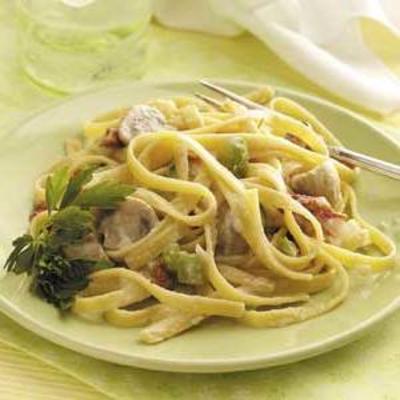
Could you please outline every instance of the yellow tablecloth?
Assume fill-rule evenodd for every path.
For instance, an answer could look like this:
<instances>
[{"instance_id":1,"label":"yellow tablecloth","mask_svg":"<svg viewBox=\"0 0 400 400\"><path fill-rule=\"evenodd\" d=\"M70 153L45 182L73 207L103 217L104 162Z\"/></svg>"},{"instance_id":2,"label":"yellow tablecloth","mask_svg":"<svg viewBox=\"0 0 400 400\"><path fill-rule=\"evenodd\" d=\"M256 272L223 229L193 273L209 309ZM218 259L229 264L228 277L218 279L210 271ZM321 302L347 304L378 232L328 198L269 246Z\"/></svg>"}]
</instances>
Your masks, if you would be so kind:
<instances>
[{"instance_id":1,"label":"yellow tablecloth","mask_svg":"<svg viewBox=\"0 0 400 400\"><path fill-rule=\"evenodd\" d=\"M71 400L136 399L163 399L290 400L344 399L397 400L400 394L400 314L396 314L377 328L367 337L353 344L325 355L284 367L241 373L205 375L159 373L112 365L85 357L51 344L21 328L0 314L0 400L19 400L66 399ZM153 25L151 32L151 61L144 80L158 80L209 77L235 78L269 83L309 92L350 107L343 99L336 98L302 77L280 60L261 43L249 35L231 39L168 30ZM23 74L18 64L15 38L16 30L11 0L0 0L0 107L0 128L36 109L58 99L32 84ZM400 72L400 42L381 31L373 23L366 21L363 29L370 44L396 72ZM400 127L400 115L395 115L385 118L370 114L365 114L400 139L395 126Z\"/></svg>"}]
</instances>

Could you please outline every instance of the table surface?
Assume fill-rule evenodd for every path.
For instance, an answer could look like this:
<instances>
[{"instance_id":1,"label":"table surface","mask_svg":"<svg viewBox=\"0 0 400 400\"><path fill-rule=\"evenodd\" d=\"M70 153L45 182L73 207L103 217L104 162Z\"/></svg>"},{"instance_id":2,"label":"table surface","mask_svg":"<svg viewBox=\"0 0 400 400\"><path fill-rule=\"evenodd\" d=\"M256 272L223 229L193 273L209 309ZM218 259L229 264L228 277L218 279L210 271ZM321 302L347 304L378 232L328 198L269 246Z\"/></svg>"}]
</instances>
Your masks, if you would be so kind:
<instances>
[{"instance_id":1,"label":"table surface","mask_svg":"<svg viewBox=\"0 0 400 400\"><path fill-rule=\"evenodd\" d=\"M288 400L345 399L394 400L400 397L400 314L397 313L361 340L336 351L291 365L264 370L239 373L205 375L162 373L117 366L93 360L56 346L25 331L4 316L0 317L0 400L51 399L91 400L116 399L187 399L223 399L240 400L249 399ZM144 80L162 80L209 77L251 80L283 86L309 92L350 107L345 101L334 97L293 71L261 43L249 35L229 39L200 34L169 30L153 25L151 31L150 63ZM0 101L0 129L31 112L59 100L57 96L39 88L29 81L19 66L16 47L16 29L12 0L0 0ZM400 43L391 37L381 37L371 24L362 27L373 50L379 52L383 58L396 72L400 72L398 53ZM367 113L376 123L389 129L400 138L395 128L400 126L400 115L383 118Z\"/></svg>"}]
</instances>

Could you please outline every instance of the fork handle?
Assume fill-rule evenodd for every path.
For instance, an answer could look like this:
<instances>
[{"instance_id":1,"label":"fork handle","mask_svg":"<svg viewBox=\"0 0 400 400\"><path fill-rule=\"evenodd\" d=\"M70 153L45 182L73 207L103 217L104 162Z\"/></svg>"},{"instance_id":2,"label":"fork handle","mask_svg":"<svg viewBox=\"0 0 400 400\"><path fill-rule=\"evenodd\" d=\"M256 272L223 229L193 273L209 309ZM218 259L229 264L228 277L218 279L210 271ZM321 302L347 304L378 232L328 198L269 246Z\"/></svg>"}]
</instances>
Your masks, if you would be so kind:
<instances>
[{"instance_id":1,"label":"fork handle","mask_svg":"<svg viewBox=\"0 0 400 400\"><path fill-rule=\"evenodd\" d=\"M329 148L330 156L336 159L350 164L370 171L376 173L389 177L393 179L400 180L400 165L398 165L380 160L372 157L349 150L341 147L331 146Z\"/></svg>"}]
</instances>

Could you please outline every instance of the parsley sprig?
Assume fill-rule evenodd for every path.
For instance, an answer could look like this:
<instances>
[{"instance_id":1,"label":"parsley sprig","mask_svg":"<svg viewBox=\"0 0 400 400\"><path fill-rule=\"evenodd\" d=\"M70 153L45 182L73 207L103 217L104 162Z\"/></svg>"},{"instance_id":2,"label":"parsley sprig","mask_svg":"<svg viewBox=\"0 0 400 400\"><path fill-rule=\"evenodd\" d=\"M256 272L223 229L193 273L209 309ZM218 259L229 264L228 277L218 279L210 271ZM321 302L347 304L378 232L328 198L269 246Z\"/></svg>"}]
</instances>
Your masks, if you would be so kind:
<instances>
[{"instance_id":1,"label":"parsley sprig","mask_svg":"<svg viewBox=\"0 0 400 400\"><path fill-rule=\"evenodd\" d=\"M114 208L128 196L133 192L133 186L116 182L107 181L103 181L86 188L83 187L92 180L94 171L100 166L92 165L79 171L71 177L68 176L68 167L61 167L48 177L46 183L46 198L49 215L54 210L58 210L73 205L83 208L88 208L92 207L110 209Z\"/></svg>"},{"instance_id":2,"label":"parsley sprig","mask_svg":"<svg viewBox=\"0 0 400 400\"><path fill-rule=\"evenodd\" d=\"M106 181L84 188L92 180L94 171L100 166L96 165L82 169L70 177L67 165L57 168L48 178L46 182L46 199L49 218L40 233L35 237L29 234L25 234L13 240L13 248L5 264L5 269L16 274L26 273L32 277L31 290L40 297L62 310L70 308L77 293L88 286L90 273L100 268L109 268L114 265L109 260L67 259L64 254L63 248L69 245L79 244L89 235L95 235L95 218L91 208L113 209L133 192L134 188L128 185Z\"/></svg>"}]
</instances>

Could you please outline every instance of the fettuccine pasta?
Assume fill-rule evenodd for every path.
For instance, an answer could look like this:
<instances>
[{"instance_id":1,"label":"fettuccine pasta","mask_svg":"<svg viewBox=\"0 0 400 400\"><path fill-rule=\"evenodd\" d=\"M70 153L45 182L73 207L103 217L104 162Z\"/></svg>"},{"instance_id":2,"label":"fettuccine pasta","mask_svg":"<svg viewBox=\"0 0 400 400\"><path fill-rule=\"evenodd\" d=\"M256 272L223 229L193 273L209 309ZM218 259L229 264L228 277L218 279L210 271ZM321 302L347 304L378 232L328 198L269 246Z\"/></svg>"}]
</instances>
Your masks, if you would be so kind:
<instances>
[{"instance_id":1,"label":"fettuccine pasta","mask_svg":"<svg viewBox=\"0 0 400 400\"><path fill-rule=\"evenodd\" d=\"M68 306L75 314L87 318L101 318L108 323L122 327L143 327L138 339L146 343L156 343L177 335L203 322L211 316L234 319L238 323L263 328L277 327L306 320L327 312L345 300L349 290L349 276L346 269L368 266L376 272L393 266L396 248L389 238L362 219L358 211L356 195L352 187L358 171L329 157L328 145L340 145L339 140L315 116L290 99L275 96L272 88L263 88L247 95L273 112L267 117L253 114L234 102L226 101L217 107L192 97L151 100L146 104L117 109L84 124L83 137L66 142L66 156L36 181L34 210L29 231L34 240L55 227L54 217L62 213L73 188L65 188L64 199L49 211L49 201L57 194L56 174L62 167L70 179L91 167L92 175L81 183L82 193L68 205L90 212L94 219L94 228L71 243L58 245L58 255L74 266L81 260L107 264L91 271L85 284L74 295ZM112 206L97 206L86 199L91 195L100 193L98 188L111 183L131 186L135 190Z\"/></svg>"}]
</instances>

